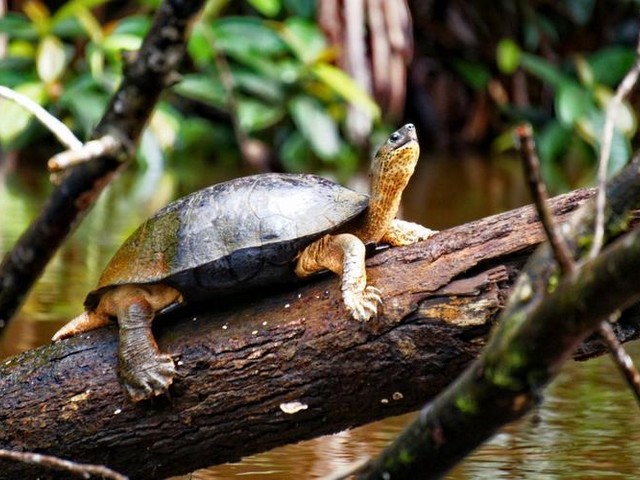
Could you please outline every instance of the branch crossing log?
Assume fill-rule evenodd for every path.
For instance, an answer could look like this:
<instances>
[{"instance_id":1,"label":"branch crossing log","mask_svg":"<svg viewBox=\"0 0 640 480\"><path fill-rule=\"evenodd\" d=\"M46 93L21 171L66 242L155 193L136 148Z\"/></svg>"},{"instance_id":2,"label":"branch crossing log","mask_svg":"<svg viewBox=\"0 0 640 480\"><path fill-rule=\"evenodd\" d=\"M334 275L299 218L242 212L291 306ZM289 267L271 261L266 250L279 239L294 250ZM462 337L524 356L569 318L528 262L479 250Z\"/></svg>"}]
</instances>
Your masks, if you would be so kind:
<instances>
[{"instance_id":1,"label":"branch crossing log","mask_svg":"<svg viewBox=\"0 0 640 480\"><path fill-rule=\"evenodd\" d=\"M169 397L135 405L127 401L118 383L115 369L117 340L115 326L35 349L1 363L0 372L0 448L35 451L88 463L102 464L134 478L160 478L230 461L281 445L329 433L417 409L447 385L478 355L524 261L543 237L532 208L526 207L438 233L425 243L383 251L367 261L370 281L384 292L383 314L365 324L354 322L344 310L336 277L328 275L293 290L276 292L264 298L255 293L238 299L238 303L222 307L213 302L205 308L177 311L155 324L161 350L171 352L177 362L179 375ZM553 212L562 220L594 192L581 190L552 200ZM0 479L47 477L48 472L25 465L0 460ZM638 336L638 311L625 315L617 326L623 341ZM590 343L581 354L592 355L602 350L598 343Z\"/></svg>"}]
</instances>

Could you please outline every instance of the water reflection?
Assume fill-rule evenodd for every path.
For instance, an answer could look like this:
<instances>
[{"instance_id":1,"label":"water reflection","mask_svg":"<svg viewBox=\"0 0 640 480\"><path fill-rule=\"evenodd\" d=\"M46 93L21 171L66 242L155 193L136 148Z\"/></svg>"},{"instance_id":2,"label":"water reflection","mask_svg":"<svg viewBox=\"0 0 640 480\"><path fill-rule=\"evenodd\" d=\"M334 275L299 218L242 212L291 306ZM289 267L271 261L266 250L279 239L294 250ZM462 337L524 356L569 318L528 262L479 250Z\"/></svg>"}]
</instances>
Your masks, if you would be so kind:
<instances>
[{"instance_id":1,"label":"water reflection","mask_svg":"<svg viewBox=\"0 0 640 480\"><path fill-rule=\"evenodd\" d=\"M450 474L450 479L556 479L635 478L640 468L640 424L635 403L607 358L580 364L570 363L548 391L543 405L532 415L503 431ZM84 296L95 284L101 270L117 246L141 221L173 198L223 179L233 173L220 174L209 165L204 164L185 173L149 171L125 176L113 184L49 267L0 345L0 358L46 342L61 324L81 311ZM507 158L488 162L476 156L452 157L431 156L422 160L405 196L404 209L405 218L423 223L433 228L444 228L527 203L528 197L522 183L518 162ZM405 415L334 435L276 449L235 463L202 470L181 478L203 479L256 478L267 480L288 480L304 478L318 478L346 467L359 459L374 455L395 438L413 415ZM5 161L0 184L0 253L10 247L36 213L45 196L43 173L8 168ZM633 347L637 358L640 348Z\"/></svg>"}]
</instances>

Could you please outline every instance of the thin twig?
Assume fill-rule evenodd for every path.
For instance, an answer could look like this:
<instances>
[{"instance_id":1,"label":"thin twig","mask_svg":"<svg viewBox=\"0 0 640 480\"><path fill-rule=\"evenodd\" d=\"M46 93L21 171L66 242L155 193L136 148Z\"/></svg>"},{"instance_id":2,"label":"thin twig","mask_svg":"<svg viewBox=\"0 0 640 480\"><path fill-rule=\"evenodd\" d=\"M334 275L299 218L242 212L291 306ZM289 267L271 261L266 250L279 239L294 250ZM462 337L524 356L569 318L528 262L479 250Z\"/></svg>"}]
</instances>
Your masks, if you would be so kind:
<instances>
[{"instance_id":1,"label":"thin twig","mask_svg":"<svg viewBox=\"0 0 640 480\"><path fill-rule=\"evenodd\" d=\"M48 162L48 167L51 172L58 172L76 165L83 162L102 156L109 155L115 155L122 150L122 146L121 142L111 135L106 135L98 139L87 142L77 149L67 150L53 156Z\"/></svg>"},{"instance_id":2,"label":"thin twig","mask_svg":"<svg viewBox=\"0 0 640 480\"><path fill-rule=\"evenodd\" d=\"M606 110L600 154L599 158L598 177L598 189L596 199L596 209L595 226L593 242L589 255L590 260L596 257L601 250L604 240L604 220L606 204L606 195L605 188L614 130L615 118L623 101L629 94L637 82L640 72L640 37L639 35L636 51L636 59L634 64L625 76L619 85L615 94L609 102Z\"/></svg>"},{"instance_id":3,"label":"thin twig","mask_svg":"<svg viewBox=\"0 0 640 480\"><path fill-rule=\"evenodd\" d=\"M541 177L540 172L539 161L533 137L533 132L530 124L526 123L518 126L516 130L520 144L520 150L530 190L539 216L557 262L563 274L567 275L572 273L574 269L574 263L569 250L562 236L558 234L553 217L552 213L549 207L546 187Z\"/></svg>"},{"instance_id":4,"label":"thin twig","mask_svg":"<svg viewBox=\"0 0 640 480\"><path fill-rule=\"evenodd\" d=\"M520 149L529 185L537 211L542 223L552 250L560 269L564 275L570 275L575 269L575 263L571 256L570 251L563 237L559 235L551 212L548 205L548 197L545 185L540 175L539 160L536 150L532 129L528 123L517 126L516 131L520 144ZM631 358L617 339L610 323L620 315L616 312L607 319L599 324L598 332L606 345L614 362L623 375L639 404L640 404L640 375ZM605 191L606 185L598 191ZM604 225L604 218L600 224Z\"/></svg>"},{"instance_id":5,"label":"thin twig","mask_svg":"<svg viewBox=\"0 0 640 480\"><path fill-rule=\"evenodd\" d=\"M0 458L38 465L52 469L61 470L86 478L93 476L114 480L129 480L127 477L104 466L98 465L77 463L62 459L52 456L29 452L19 452L0 449Z\"/></svg>"},{"instance_id":6,"label":"thin twig","mask_svg":"<svg viewBox=\"0 0 640 480\"><path fill-rule=\"evenodd\" d=\"M630 387L638 403L640 404L640 374L635 367L631 358L622 346L616 336L611 323L619 316L619 312L609 317L609 321L603 321L599 328L599 333L605 342L613 358L614 362Z\"/></svg>"},{"instance_id":7,"label":"thin twig","mask_svg":"<svg viewBox=\"0 0 640 480\"><path fill-rule=\"evenodd\" d=\"M48 112L41 106L29 98L5 86L0 86L0 96L15 103L28 111L57 137L60 142L70 150L80 149L83 145L81 141L77 139L71 130L62 122Z\"/></svg>"}]
</instances>

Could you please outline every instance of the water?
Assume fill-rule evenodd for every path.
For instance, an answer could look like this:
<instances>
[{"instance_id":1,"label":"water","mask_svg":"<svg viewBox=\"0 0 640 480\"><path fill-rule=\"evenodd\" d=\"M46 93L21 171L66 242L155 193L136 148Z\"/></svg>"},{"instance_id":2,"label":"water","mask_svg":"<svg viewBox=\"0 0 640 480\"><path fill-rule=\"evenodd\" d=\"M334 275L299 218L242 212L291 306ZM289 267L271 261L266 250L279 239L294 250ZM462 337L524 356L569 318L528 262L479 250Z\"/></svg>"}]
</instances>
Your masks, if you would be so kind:
<instances>
[{"instance_id":1,"label":"water","mask_svg":"<svg viewBox=\"0 0 640 480\"><path fill-rule=\"evenodd\" d=\"M637 407L608 358L601 358L580 364L570 362L547 391L544 404L523 420L506 428L456 468L448 479L617 479L636 478L640 469L640 420ZM49 267L0 345L0 359L46 342L57 328L80 311L84 295L93 287L102 268L118 245L139 222L175 197L222 179L210 165L198 169L201 178L194 179L186 174L153 169L119 179L101 200ZM455 159L436 156L422 159L406 195L403 207L405 218L440 229L521 205L528 202L517 162L509 158L489 163L473 155ZM234 478L285 480L321 477L378 452L392 440L414 416L410 414L375 423L346 432L280 448L248 458L239 463L214 467L181 477L206 480ZM34 215L46 195L46 180L39 169L12 169L6 161L0 169L0 253L9 248ZM631 345L630 352L640 358L640 347Z\"/></svg>"}]
</instances>

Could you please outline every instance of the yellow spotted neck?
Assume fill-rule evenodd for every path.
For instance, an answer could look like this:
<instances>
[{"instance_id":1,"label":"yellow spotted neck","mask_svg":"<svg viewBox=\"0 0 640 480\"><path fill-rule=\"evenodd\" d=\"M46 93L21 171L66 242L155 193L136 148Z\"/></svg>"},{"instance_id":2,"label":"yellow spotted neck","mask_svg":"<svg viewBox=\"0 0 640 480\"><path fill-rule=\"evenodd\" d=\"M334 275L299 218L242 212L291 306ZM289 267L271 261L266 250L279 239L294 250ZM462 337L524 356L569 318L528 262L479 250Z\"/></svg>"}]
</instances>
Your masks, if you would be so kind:
<instances>
[{"instance_id":1,"label":"yellow spotted neck","mask_svg":"<svg viewBox=\"0 0 640 480\"><path fill-rule=\"evenodd\" d=\"M369 206L360 226L354 232L365 244L371 242L378 243L386 232L397 214L403 192L408 183L410 178L414 171L419 155L419 145L416 139L412 139L400 147L392 148L386 143L379 149L373 161L371 172L371 186Z\"/></svg>"}]
</instances>

